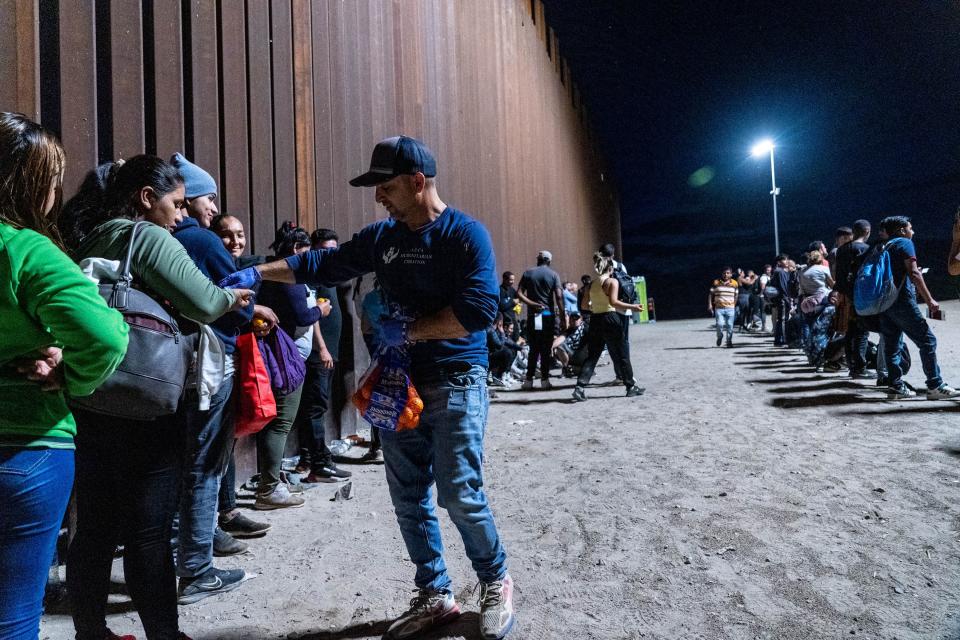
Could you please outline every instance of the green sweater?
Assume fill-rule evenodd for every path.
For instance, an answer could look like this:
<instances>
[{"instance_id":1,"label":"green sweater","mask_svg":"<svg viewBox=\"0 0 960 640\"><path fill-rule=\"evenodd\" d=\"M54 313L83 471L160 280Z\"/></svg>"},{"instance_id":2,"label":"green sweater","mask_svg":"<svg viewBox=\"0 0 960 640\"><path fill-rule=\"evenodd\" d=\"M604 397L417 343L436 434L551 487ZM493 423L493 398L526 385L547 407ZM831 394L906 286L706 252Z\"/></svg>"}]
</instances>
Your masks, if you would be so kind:
<instances>
[{"instance_id":1,"label":"green sweater","mask_svg":"<svg viewBox=\"0 0 960 640\"><path fill-rule=\"evenodd\" d=\"M139 233L131 264L134 280L144 284L151 290L169 302L176 311L196 322L209 323L227 312L233 304L234 298L232 292L217 287L196 266L183 247L170 232L156 225L149 225ZM78 249L77 258L98 257L121 261L125 259L131 231L135 223L126 219L114 219L98 226Z\"/></svg>"},{"instance_id":2,"label":"green sweater","mask_svg":"<svg viewBox=\"0 0 960 640\"><path fill-rule=\"evenodd\" d=\"M99 294L96 286L82 274L79 268L47 238L31 230L20 230L0 222L0 330L3 336L0 342L0 447L33 447L72 448L76 425L66 403L64 393L75 396L89 395L115 370L126 352L128 327L119 312L109 308ZM53 345L61 346L65 389L58 392L42 391L39 384L28 380L16 370L15 361L20 358L35 358L39 349Z\"/></svg>"}]
</instances>

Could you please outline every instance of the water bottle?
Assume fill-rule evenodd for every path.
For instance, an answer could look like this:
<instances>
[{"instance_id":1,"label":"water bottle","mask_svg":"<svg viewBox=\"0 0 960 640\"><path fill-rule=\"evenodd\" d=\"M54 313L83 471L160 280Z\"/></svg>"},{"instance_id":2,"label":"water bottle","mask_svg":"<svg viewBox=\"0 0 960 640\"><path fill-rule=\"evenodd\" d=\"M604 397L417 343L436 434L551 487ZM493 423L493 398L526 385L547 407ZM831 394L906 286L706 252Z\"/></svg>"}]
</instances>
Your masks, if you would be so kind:
<instances>
[{"instance_id":1,"label":"water bottle","mask_svg":"<svg viewBox=\"0 0 960 640\"><path fill-rule=\"evenodd\" d=\"M345 440L338 439L331 441L329 449L333 455L339 456L344 454L352 448L353 444L349 439Z\"/></svg>"}]
</instances>

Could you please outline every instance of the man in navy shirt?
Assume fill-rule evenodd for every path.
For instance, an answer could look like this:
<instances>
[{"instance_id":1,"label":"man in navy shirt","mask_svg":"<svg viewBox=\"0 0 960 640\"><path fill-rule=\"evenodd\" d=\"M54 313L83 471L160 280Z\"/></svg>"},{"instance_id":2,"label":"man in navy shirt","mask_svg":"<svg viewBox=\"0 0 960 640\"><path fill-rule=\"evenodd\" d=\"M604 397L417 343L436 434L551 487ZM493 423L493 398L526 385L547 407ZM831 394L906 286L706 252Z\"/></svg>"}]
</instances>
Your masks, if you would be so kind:
<instances>
[{"instance_id":1,"label":"man in navy shirt","mask_svg":"<svg viewBox=\"0 0 960 640\"><path fill-rule=\"evenodd\" d=\"M899 294L892 306L880 314L880 330L885 342L885 355L888 372L890 395L896 399L917 395L902 382L901 351L898 347L906 334L918 347L926 379L927 398L933 400L957 397L960 393L943 382L937 360L936 349L936 339L917 304L917 292L921 295L932 313L936 313L941 308L927 288L917 261L915 246L912 240L914 233L910 219L902 216L891 216L881 221L881 227L889 238L884 248L889 253L895 286L900 288Z\"/></svg>"},{"instance_id":2,"label":"man in navy shirt","mask_svg":"<svg viewBox=\"0 0 960 640\"><path fill-rule=\"evenodd\" d=\"M353 186L376 186L376 201L387 209L390 219L369 225L337 249L315 251L236 273L227 285L264 280L332 285L374 271L389 305L397 305L409 321L392 317L381 320L376 340L386 346L408 345L411 361L411 376L425 404L418 428L401 432L382 430L383 450L390 493L407 550L416 567L415 582L420 594L386 632L394 640L418 637L460 615L443 558L439 523L430 497L430 486L436 482L439 505L445 507L463 538L465 549L479 578L481 591L480 636L486 639L502 639L513 626L513 583L507 571L506 556L482 487L483 437L488 409L486 329L494 319L498 305L495 259L489 234L480 222L443 203L433 181L437 168L430 149L417 140L402 136L380 141L374 150L369 171L349 182Z\"/></svg>"}]
</instances>

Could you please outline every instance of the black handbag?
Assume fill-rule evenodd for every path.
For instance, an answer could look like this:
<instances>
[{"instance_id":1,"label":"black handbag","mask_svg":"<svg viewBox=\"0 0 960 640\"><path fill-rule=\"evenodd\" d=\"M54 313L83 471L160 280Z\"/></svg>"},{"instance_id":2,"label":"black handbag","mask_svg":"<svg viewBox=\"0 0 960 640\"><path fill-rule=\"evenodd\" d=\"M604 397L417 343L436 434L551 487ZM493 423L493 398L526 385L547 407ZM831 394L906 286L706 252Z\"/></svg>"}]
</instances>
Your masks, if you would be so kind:
<instances>
[{"instance_id":1,"label":"black handbag","mask_svg":"<svg viewBox=\"0 0 960 640\"><path fill-rule=\"evenodd\" d=\"M133 280L130 268L133 251L139 231L150 222L139 222L134 225L119 280L113 283L100 283L99 288L100 294L110 307L120 311L129 327L127 352L122 362L115 371L92 395L70 399L72 405L93 412L123 418L147 421L176 412L184 390L190 360L187 341L182 334L176 321L164 307L148 295L132 286Z\"/></svg>"}]
</instances>

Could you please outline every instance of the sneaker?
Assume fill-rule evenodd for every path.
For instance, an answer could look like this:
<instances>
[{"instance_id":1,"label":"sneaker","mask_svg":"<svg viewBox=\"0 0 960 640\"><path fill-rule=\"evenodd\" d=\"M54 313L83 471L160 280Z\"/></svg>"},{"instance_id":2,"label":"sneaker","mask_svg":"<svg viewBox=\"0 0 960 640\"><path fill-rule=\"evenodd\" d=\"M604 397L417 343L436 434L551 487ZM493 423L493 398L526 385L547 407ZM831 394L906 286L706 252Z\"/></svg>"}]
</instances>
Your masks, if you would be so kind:
<instances>
[{"instance_id":1,"label":"sneaker","mask_svg":"<svg viewBox=\"0 0 960 640\"><path fill-rule=\"evenodd\" d=\"M105 640L137 640L135 635L118 635L107 629L106 633Z\"/></svg>"},{"instance_id":2,"label":"sneaker","mask_svg":"<svg viewBox=\"0 0 960 640\"><path fill-rule=\"evenodd\" d=\"M588 400L585 394L584 388L580 386L576 386L573 392L573 402L580 402Z\"/></svg>"},{"instance_id":3,"label":"sneaker","mask_svg":"<svg viewBox=\"0 0 960 640\"><path fill-rule=\"evenodd\" d=\"M360 459L363 462L369 464L383 464L384 462L382 451L383 450L378 449L374 450L371 450L364 454Z\"/></svg>"},{"instance_id":4,"label":"sneaker","mask_svg":"<svg viewBox=\"0 0 960 640\"><path fill-rule=\"evenodd\" d=\"M914 397L918 394L904 384L901 383L900 385L887 387L887 395L892 399L897 399Z\"/></svg>"},{"instance_id":5,"label":"sneaker","mask_svg":"<svg viewBox=\"0 0 960 640\"><path fill-rule=\"evenodd\" d=\"M815 368L815 373L824 373L825 371L825 365L820 364L822 365L817 365Z\"/></svg>"},{"instance_id":6,"label":"sneaker","mask_svg":"<svg viewBox=\"0 0 960 640\"><path fill-rule=\"evenodd\" d=\"M554 387L549 379L542 379L541 382L541 389L546 390L550 390Z\"/></svg>"},{"instance_id":7,"label":"sneaker","mask_svg":"<svg viewBox=\"0 0 960 640\"><path fill-rule=\"evenodd\" d=\"M347 480L352 476L351 472L339 469L336 465L330 463L317 470L312 471L307 477L303 478L302 482L309 484L318 483L328 483L343 482Z\"/></svg>"},{"instance_id":8,"label":"sneaker","mask_svg":"<svg viewBox=\"0 0 960 640\"><path fill-rule=\"evenodd\" d=\"M531 380L524 380L523 385L522 383L521 389L526 391L530 390L533 390L533 381Z\"/></svg>"},{"instance_id":9,"label":"sneaker","mask_svg":"<svg viewBox=\"0 0 960 640\"><path fill-rule=\"evenodd\" d=\"M824 365L825 370L831 372L839 372L846 367L840 362L836 361L832 361L830 362L826 362Z\"/></svg>"},{"instance_id":10,"label":"sneaker","mask_svg":"<svg viewBox=\"0 0 960 640\"><path fill-rule=\"evenodd\" d=\"M960 397L960 391L956 390L943 382L940 386L934 389L928 389L926 393L928 400L939 400Z\"/></svg>"},{"instance_id":11,"label":"sneaker","mask_svg":"<svg viewBox=\"0 0 960 640\"><path fill-rule=\"evenodd\" d=\"M417 638L433 629L437 628L454 620L460 615L460 609L452 593L432 591L421 589L416 597L411 600L409 609L390 625L385 636L392 640L405 640L411 638Z\"/></svg>"},{"instance_id":12,"label":"sneaker","mask_svg":"<svg viewBox=\"0 0 960 640\"><path fill-rule=\"evenodd\" d=\"M732 348L733 346L732 340L728 340L726 343L726 348Z\"/></svg>"},{"instance_id":13,"label":"sneaker","mask_svg":"<svg viewBox=\"0 0 960 640\"><path fill-rule=\"evenodd\" d=\"M503 379L492 375L488 377L488 386L495 387L503 388L507 386Z\"/></svg>"},{"instance_id":14,"label":"sneaker","mask_svg":"<svg viewBox=\"0 0 960 640\"><path fill-rule=\"evenodd\" d=\"M223 557L235 555L245 552L248 548L247 544L238 540L218 526L215 530L213 544L213 555L217 557Z\"/></svg>"},{"instance_id":15,"label":"sneaker","mask_svg":"<svg viewBox=\"0 0 960 640\"><path fill-rule=\"evenodd\" d=\"M877 379L877 374L871 371L864 370L862 371L850 371L850 379Z\"/></svg>"},{"instance_id":16,"label":"sneaker","mask_svg":"<svg viewBox=\"0 0 960 640\"><path fill-rule=\"evenodd\" d=\"M281 470L280 475L281 482L286 485L289 491L294 494L300 494L304 493L305 489L299 481L295 481L287 472Z\"/></svg>"},{"instance_id":17,"label":"sneaker","mask_svg":"<svg viewBox=\"0 0 960 640\"><path fill-rule=\"evenodd\" d=\"M244 580L246 575L243 569L219 569L212 567L196 578L181 578L179 582L178 595L178 604L183 605L191 604L208 597L231 591L239 586Z\"/></svg>"},{"instance_id":18,"label":"sneaker","mask_svg":"<svg viewBox=\"0 0 960 640\"><path fill-rule=\"evenodd\" d=\"M502 580L486 583L480 583L480 635L485 640L501 640L510 632L514 624L513 593L513 585L512 578L507 573Z\"/></svg>"},{"instance_id":19,"label":"sneaker","mask_svg":"<svg viewBox=\"0 0 960 640\"><path fill-rule=\"evenodd\" d=\"M645 391L645 388L642 388L636 385L631 385L626 392L626 397L637 397L643 395Z\"/></svg>"},{"instance_id":20,"label":"sneaker","mask_svg":"<svg viewBox=\"0 0 960 640\"><path fill-rule=\"evenodd\" d=\"M237 513L228 519L223 516L219 516L219 528L230 535L235 538L248 538L259 537L265 535L267 531L271 529L272 525L268 523L255 521L247 517L241 513Z\"/></svg>"},{"instance_id":21,"label":"sneaker","mask_svg":"<svg viewBox=\"0 0 960 640\"><path fill-rule=\"evenodd\" d=\"M261 510L272 510L284 508L295 508L302 507L305 502L304 496L291 493L286 484L280 482L273 491L267 494L258 494L254 505L254 509Z\"/></svg>"}]
</instances>

